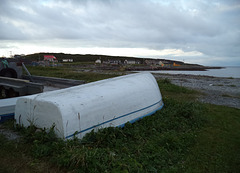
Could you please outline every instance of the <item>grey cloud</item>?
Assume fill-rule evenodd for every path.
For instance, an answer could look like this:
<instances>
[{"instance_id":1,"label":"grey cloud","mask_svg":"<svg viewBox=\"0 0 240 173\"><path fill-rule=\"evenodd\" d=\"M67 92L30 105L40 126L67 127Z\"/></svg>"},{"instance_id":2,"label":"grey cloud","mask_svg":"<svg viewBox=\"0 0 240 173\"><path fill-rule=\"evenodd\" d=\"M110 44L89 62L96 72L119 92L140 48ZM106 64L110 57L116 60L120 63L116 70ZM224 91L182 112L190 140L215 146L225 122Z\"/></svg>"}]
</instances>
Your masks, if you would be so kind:
<instances>
[{"instance_id":1,"label":"grey cloud","mask_svg":"<svg viewBox=\"0 0 240 173\"><path fill-rule=\"evenodd\" d=\"M11 0L13 1L2 0L0 7L0 24L1 28L0 39L4 40L17 39L75 39L94 46L104 46L125 47L144 47L154 49L175 48L187 51L198 51L210 56L239 56L240 52L239 47L240 24L238 21L240 17L239 6L239 1L235 0L228 1L216 0L210 2L198 1L181 1L175 0L163 1L153 0L151 1L137 0L129 1L125 0L121 1L107 0L88 0L80 1L76 0L68 1L59 0L43 1L24 1ZM15 22L22 23L23 27L18 27ZM45 4L52 4L49 6Z\"/></svg>"},{"instance_id":2,"label":"grey cloud","mask_svg":"<svg viewBox=\"0 0 240 173\"><path fill-rule=\"evenodd\" d=\"M22 39L24 38L24 34L18 29L13 26L12 24L4 23L0 23L0 29L1 27L0 32L1 30L0 35L0 40L5 40L12 39L10 40L17 39Z\"/></svg>"}]
</instances>

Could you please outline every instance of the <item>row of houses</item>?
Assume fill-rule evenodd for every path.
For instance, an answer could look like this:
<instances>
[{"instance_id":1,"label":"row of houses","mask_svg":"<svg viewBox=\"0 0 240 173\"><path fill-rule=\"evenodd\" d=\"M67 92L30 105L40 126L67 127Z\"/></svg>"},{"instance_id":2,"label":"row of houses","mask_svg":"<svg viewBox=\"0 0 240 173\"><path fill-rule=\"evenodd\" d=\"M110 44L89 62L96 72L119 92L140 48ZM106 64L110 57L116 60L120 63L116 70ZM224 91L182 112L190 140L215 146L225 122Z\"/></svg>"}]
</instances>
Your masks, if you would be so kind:
<instances>
[{"instance_id":1,"label":"row of houses","mask_svg":"<svg viewBox=\"0 0 240 173\"><path fill-rule=\"evenodd\" d=\"M184 63L171 61L165 60L159 60L155 59L157 60L148 59L148 60L143 61L143 64L151 66L153 65L166 66L180 66ZM125 65L129 64L128 65L138 64L142 64L141 61L137 60L127 60L127 59L122 62L121 60L113 59L115 60L100 61L102 60L98 59L94 62L97 64L103 64L120 65L125 64Z\"/></svg>"},{"instance_id":2,"label":"row of houses","mask_svg":"<svg viewBox=\"0 0 240 173\"><path fill-rule=\"evenodd\" d=\"M54 62L58 62L57 58L55 56L51 55L44 55L44 61ZM62 59L62 62L73 62L73 59Z\"/></svg>"},{"instance_id":3,"label":"row of houses","mask_svg":"<svg viewBox=\"0 0 240 173\"><path fill-rule=\"evenodd\" d=\"M110 60L112 59L105 61L103 61L99 59L98 59L94 62L97 64L109 64L114 65L129 64L140 64L142 63L138 60L127 60L127 59L122 62L123 61L115 59L113 60L114 59Z\"/></svg>"},{"instance_id":4,"label":"row of houses","mask_svg":"<svg viewBox=\"0 0 240 173\"><path fill-rule=\"evenodd\" d=\"M130 59L125 59L124 61L117 59L109 59L106 61L99 59L98 58L95 62L95 64L103 64L120 65L127 65L142 64L142 63L146 65L153 66L157 65L158 66L180 66L184 63L182 62L165 60L163 59L148 59L144 61L141 62L140 60ZM58 62L57 58L55 56L51 55L44 55L44 61L54 62ZM62 62L73 62L73 59L62 59Z\"/></svg>"}]
</instances>

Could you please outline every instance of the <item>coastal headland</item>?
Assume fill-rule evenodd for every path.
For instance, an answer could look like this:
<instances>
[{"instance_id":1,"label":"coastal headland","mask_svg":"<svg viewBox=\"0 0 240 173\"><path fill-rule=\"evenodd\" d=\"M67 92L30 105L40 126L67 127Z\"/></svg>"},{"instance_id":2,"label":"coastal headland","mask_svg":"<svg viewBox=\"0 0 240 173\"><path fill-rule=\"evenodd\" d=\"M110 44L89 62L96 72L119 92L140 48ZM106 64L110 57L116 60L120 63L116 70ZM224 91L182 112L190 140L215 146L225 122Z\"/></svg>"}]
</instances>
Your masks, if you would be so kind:
<instances>
[{"instance_id":1,"label":"coastal headland","mask_svg":"<svg viewBox=\"0 0 240 173\"><path fill-rule=\"evenodd\" d=\"M208 69L219 69L223 67L206 66L195 64L188 63L186 62L173 60L169 58L167 59L161 58L155 59L146 57L146 58L131 57L121 56L97 55L87 54L75 54L53 53L35 53L37 54L32 54L24 56L23 59L25 63L32 64L38 66L38 65L43 66L56 66L59 64L65 64L72 65L79 68L87 68L93 70L99 70L132 71L136 71L169 70L173 70L204 71Z\"/></svg>"}]
</instances>

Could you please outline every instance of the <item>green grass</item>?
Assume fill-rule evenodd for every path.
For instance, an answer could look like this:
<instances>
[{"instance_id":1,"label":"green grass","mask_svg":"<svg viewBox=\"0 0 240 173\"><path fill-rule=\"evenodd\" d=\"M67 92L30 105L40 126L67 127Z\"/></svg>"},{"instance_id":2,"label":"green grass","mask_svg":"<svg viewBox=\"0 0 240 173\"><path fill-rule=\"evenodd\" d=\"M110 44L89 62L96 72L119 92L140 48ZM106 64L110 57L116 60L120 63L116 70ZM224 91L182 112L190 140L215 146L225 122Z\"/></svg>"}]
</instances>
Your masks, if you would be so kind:
<instances>
[{"instance_id":1,"label":"green grass","mask_svg":"<svg viewBox=\"0 0 240 173\"><path fill-rule=\"evenodd\" d=\"M223 106L207 105L208 110L207 117L209 122L206 127L200 130L199 135L197 139L197 143L192 147L191 152L188 157L185 165L184 172L235 172L239 172L240 168L240 136L239 132L240 126L240 110Z\"/></svg>"},{"instance_id":2,"label":"green grass","mask_svg":"<svg viewBox=\"0 0 240 173\"><path fill-rule=\"evenodd\" d=\"M225 86L222 84L215 84L212 86ZM225 85L231 87L236 87L236 85Z\"/></svg>"},{"instance_id":3,"label":"green grass","mask_svg":"<svg viewBox=\"0 0 240 173\"><path fill-rule=\"evenodd\" d=\"M96 63L94 62L62 62L63 65L75 66L76 65L93 65Z\"/></svg>"},{"instance_id":4,"label":"green grass","mask_svg":"<svg viewBox=\"0 0 240 173\"><path fill-rule=\"evenodd\" d=\"M213 84L213 86L225 86L222 84Z\"/></svg>"},{"instance_id":5,"label":"green grass","mask_svg":"<svg viewBox=\"0 0 240 173\"><path fill-rule=\"evenodd\" d=\"M104 79L118 76L119 75L109 74L104 74L92 72L76 72L71 69L71 67L61 66L63 67L34 67L28 66L30 67L27 67L31 75L43 76L52 77L56 77L70 79L80 80L84 80L87 82L91 82Z\"/></svg>"},{"instance_id":6,"label":"green grass","mask_svg":"<svg viewBox=\"0 0 240 173\"><path fill-rule=\"evenodd\" d=\"M226 94L222 94L222 97L237 98L240 99L240 96L238 95L233 96L231 95Z\"/></svg>"},{"instance_id":7,"label":"green grass","mask_svg":"<svg viewBox=\"0 0 240 173\"><path fill-rule=\"evenodd\" d=\"M36 129L35 127L23 128L15 128L11 122L7 127L15 129L22 134L22 138L20 142L5 140L7 139L0 135L0 172L61 172L69 171L76 172L203 172L239 172L240 168L240 134L238 129L240 129L240 110L228 107L200 103L195 100L200 93L199 92L174 85L167 79L158 81L159 86L164 97L164 108L153 115L145 118L133 124L126 124L124 128L105 128L96 133L92 132L87 135L81 140L75 139L66 141L56 138L52 128L50 131Z\"/></svg>"},{"instance_id":8,"label":"green grass","mask_svg":"<svg viewBox=\"0 0 240 173\"><path fill-rule=\"evenodd\" d=\"M31 155L32 149L31 151L32 145L33 144L22 141L11 141L7 139L4 135L0 134L0 173L25 172L61 172L59 173L64 172L65 169L60 169L56 166L43 159L37 159L32 157Z\"/></svg>"},{"instance_id":9,"label":"green grass","mask_svg":"<svg viewBox=\"0 0 240 173\"><path fill-rule=\"evenodd\" d=\"M167 79L158 80L158 84L160 89L163 96L163 97L176 99L177 100L184 100L182 101L189 100L187 101L195 100L198 96L203 94L195 90L193 90L183 87L172 84L170 80L166 78Z\"/></svg>"}]
</instances>

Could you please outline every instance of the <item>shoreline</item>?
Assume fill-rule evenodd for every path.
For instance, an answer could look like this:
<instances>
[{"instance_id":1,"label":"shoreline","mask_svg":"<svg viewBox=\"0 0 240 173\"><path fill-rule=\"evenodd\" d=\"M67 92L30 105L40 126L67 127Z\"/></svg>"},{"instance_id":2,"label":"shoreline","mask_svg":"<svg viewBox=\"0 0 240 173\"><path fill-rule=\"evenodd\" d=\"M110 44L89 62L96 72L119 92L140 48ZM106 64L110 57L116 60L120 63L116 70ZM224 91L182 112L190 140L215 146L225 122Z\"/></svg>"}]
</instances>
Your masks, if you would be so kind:
<instances>
[{"instance_id":1,"label":"shoreline","mask_svg":"<svg viewBox=\"0 0 240 173\"><path fill-rule=\"evenodd\" d=\"M204 103L208 103L217 105L221 105L235 108L240 109L240 78L226 77L219 77L203 75L183 74L177 74L157 73L152 73L156 80L168 78L166 79L170 79L171 83L175 84L176 85L199 91L201 93L197 100ZM107 74L124 75L134 73L138 73L138 71L123 71L125 72L112 71L99 70L94 72ZM161 87L160 85L160 89L161 91Z\"/></svg>"},{"instance_id":2,"label":"shoreline","mask_svg":"<svg viewBox=\"0 0 240 173\"><path fill-rule=\"evenodd\" d=\"M146 66L131 66L133 67L128 67L127 66L126 71L206 71L210 69L222 69L226 67L212 67L208 66L186 67L188 66L182 67L161 67L155 66L157 67L152 66L154 67Z\"/></svg>"},{"instance_id":3,"label":"shoreline","mask_svg":"<svg viewBox=\"0 0 240 173\"><path fill-rule=\"evenodd\" d=\"M198 99L200 102L227 106L236 108L240 109L240 78L232 78L220 77L206 76L196 75L174 74L166 74L160 73L162 74L153 73L154 77L157 79L163 79L168 78L174 84L185 87L191 89L197 90L203 93Z\"/></svg>"}]
</instances>

